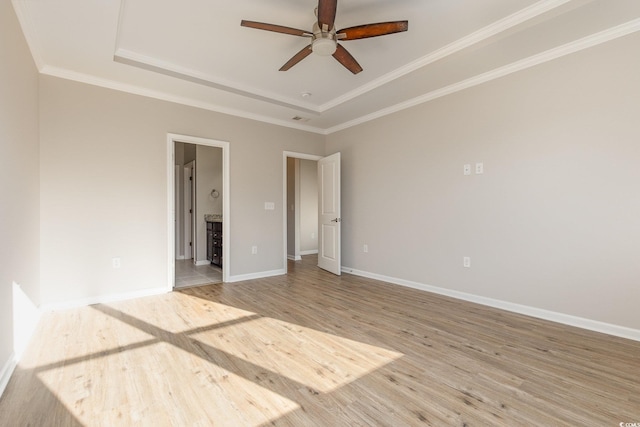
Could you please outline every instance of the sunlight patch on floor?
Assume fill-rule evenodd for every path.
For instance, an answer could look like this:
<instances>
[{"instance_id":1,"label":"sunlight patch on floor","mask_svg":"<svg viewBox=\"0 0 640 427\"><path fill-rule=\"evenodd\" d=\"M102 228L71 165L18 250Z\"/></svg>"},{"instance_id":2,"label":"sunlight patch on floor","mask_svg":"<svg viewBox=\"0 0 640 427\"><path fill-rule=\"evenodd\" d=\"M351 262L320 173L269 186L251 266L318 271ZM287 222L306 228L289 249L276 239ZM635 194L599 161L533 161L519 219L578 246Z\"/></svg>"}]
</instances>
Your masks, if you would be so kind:
<instances>
[{"instance_id":1,"label":"sunlight patch on floor","mask_svg":"<svg viewBox=\"0 0 640 427\"><path fill-rule=\"evenodd\" d=\"M290 323L271 318L257 318L240 324L218 329L214 331L192 335L192 337L217 349L222 349L227 353L260 366L265 369L283 376L319 392L328 393L373 371L403 356L403 354Z\"/></svg>"},{"instance_id":2,"label":"sunlight patch on floor","mask_svg":"<svg viewBox=\"0 0 640 427\"><path fill-rule=\"evenodd\" d=\"M211 425L212 420L223 425L259 425L281 417L299 408L296 403L226 369L184 350L167 343L157 343L148 347L88 360L84 362L49 370L39 374L40 379L73 416L86 426L105 425L140 425L153 420L154 425ZM163 372L149 367L164 367ZM180 408L189 408L188 413ZM65 384L65 388L60 388L59 384Z\"/></svg>"},{"instance_id":3,"label":"sunlight patch on floor","mask_svg":"<svg viewBox=\"0 0 640 427\"><path fill-rule=\"evenodd\" d=\"M146 304L143 318L138 312L142 299L105 305L101 304L70 311L58 316L51 312L44 321L46 333L57 338L48 340L47 349L38 349L33 356L37 364L24 360L20 369L30 369L72 416L85 425L140 425L152 419L154 425L210 425L212 420L223 425L261 426L303 408L296 401L299 394L323 395L336 390L400 358L403 354L230 306L177 293L159 297L166 304Z\"/></svg>"}]
</instances>

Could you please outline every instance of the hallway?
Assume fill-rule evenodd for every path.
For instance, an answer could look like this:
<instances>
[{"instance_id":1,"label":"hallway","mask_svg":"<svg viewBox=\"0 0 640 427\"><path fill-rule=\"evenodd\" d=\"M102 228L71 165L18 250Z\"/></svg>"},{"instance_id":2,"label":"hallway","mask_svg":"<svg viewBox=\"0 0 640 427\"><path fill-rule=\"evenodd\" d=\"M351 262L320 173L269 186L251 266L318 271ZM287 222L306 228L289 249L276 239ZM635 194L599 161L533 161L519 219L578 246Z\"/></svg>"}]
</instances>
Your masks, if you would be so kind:
<instances>
[{"instance_id":1,"label":"hallway","mask_svg":"<svg viewBox=\"0 0 640 427\"><path fill-rule=\"evenodd\" d=\"M222 282L222 269L212 265L197 266L193 264L193 260L175 260L175 288L182 288L218 283Z\"/></svg>"}]
</instances>

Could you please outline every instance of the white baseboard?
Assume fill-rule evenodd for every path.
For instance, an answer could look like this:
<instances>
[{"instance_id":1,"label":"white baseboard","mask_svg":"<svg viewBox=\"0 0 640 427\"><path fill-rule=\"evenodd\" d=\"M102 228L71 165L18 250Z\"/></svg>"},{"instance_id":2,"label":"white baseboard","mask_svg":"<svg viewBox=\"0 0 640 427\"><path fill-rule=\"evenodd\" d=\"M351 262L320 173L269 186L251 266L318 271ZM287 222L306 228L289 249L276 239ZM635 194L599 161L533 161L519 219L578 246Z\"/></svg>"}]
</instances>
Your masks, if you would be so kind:
<instances>
[{"instance_id":1,"label":"white baseboard","mask_svg":"<svg viewBox=\"0 0 640 427\"><path fill-rule=\"evenodd\" d=\"M301 251L300 253L302 256L307 255L319 254L318 253L318 249L313 250Z\"/></svg>"},{"instance_id":2,"label":"white baseboard","mask_svg":"<svg viewBox=\"0 0 640 427\"><path fill-rule=\"evenodd\" d=\"M228 277L227 283L231 283L243 281L270 277L282 275L286 275L286 270L282 269L277 270L267 271L262 272L252 273L241 275L236 275Z\"/></svg>"},{"instance_id":3,"label":"white baseboard","mask_svg":"<svg viewBox=\"0 0 640 427\"><path fill-rule=\"evenodd\" d=\"M195 262L195 265L198 266L210 265L212 263L208 260L200 260Z\"/></svg>"},{"instance_id":4,"label":"white baseboard","mask_svg":"<svg viewBox=\"0 0 640 427\"><path fill-rule=\"evenodd\" d=\"M2 396L17 365L17 359L14 352L12 353L9 358L5 363L2 368L0 372L0 396Z\"/></svg>"},{"instance_id":5,"label":"white baseboard","mask_svg":"<svg viewBox=\"0 0 640 427\"><path fill-rule=\"evenodd\" d=\"M183 255L179 256L178 256L174 259L179 260L185 260L185 256Z\"/></svg>"},{"instance_id":6,"label":"white baseboard","mask_svg":"<svg viewBox=\"0 0 640 427\"><path fill-rule=\"evenodd\" d=\"M287 257L289 260L296 261L300 261L302 259L301 256L287 255Z\"/></svg>"},{"instance_id":7,"label":"white baseboard","mask_svg":"<svg viewBox=\"0 0 640 427\"><path fill-rule=\"evenodd\" d=\"M640 341L640 330L579 317L533 307L485 297L448 289L396 278L358 270L348 267L342 267L342 272L386 282L429 292L484 305L559 323L584 329L620 337L637 341Z\"/></svg>"},{"instance_id":8,"label":"white baseboard","mask_svg":"<svg viewBox=\"0 0 640 427\"><path fill-rule=\"evenodd\" d=\"M48 303L41 305L41 312L53 311L86 306L96 304L104 304L131 299L158 295L170 292L165 286L161 288L155 288L147 289L125 293L113 294L90 297L76 300Z\"/></svg>"}]
</instances>

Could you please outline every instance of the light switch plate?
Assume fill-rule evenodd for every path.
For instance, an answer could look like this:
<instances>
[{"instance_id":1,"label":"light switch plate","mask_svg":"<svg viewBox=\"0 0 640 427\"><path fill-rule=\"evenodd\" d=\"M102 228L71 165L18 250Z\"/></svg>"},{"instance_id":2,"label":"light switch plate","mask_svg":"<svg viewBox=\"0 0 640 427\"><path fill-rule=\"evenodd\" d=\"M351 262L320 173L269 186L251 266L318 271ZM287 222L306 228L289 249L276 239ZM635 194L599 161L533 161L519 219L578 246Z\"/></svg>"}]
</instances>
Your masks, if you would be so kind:
<instances>
[{"instance_id":1,"label":"light switch plate","mask_svg":"<svg viewBox=\"0 0 640 427\"><path fill-rule=\"evenodd\" d=\"M264 205L264 209L267 210L274 210L275 208L275 203L273 202L265 202Z\"/></svg>"},{"instance_id":2,"label":"light switch plate","mask_svg":"<svg viewBox=\"0 0 640 427\"><path fill-rule=\"evenodd\" d=\"M463 173L465 176L470 175L471 175L471 165L469 164L465 164L463 167Z\"/></svg>"}]
</instances>

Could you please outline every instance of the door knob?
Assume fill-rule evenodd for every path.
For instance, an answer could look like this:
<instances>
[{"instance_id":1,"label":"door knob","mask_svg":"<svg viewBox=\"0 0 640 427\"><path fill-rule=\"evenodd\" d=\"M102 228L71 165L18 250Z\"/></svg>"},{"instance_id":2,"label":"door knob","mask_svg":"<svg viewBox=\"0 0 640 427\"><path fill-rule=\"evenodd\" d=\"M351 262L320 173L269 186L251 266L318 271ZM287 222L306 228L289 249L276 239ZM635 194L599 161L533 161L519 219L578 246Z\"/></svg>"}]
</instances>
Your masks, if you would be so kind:
<instances>
[{"instance_id":1,"label":"door knob","mask_svg":"<svg viewBox=\"0 0 640 427\"><path fill-rule=\"evenodd\" d=\"M336 219L332 219L331 222L337 222L335 223L341 222L341 219L339 218L334 218Z\"/></svg>"}]
</instances>

